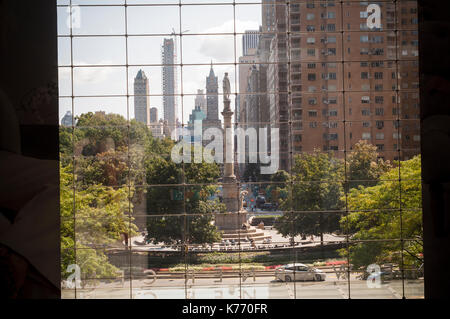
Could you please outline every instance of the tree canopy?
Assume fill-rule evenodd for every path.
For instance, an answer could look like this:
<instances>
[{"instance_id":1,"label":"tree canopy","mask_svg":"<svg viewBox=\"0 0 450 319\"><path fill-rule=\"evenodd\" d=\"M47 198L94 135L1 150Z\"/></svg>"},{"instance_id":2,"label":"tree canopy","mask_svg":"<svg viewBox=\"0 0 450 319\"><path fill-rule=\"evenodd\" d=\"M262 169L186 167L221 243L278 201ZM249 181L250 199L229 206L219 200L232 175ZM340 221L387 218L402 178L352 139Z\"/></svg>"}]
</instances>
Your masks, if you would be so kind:
<instances>
[{"instance_id":1,"label":"tree canopy","mask_svg":"<svg viewBox=\"0 0 450 319\"><path fill-rule=\"evenodd\" d=\"M138 228L134 221L134 206L144 202L147 210L139 213L147 215L148 241L171 243L182 240L192 243L212 242L220 239L220 234L213 225L213 212L222 212L224 207L217 198L218 187L214 184L219 177L220 171L216 164L198 163L177 165L169 158L174 142L169 139L155 139L145 125L134 120L128 122L122 115L99 112L90 112L78 116L75 128L61 127L60 134L61 167L62 267L63 279L69 275L66 271L68 265L76 263L80 266L84 277L103 277L114 278L119 270L109 262L105 249L113 247L126 248L124 241L138 234ZM74 248L84 248L76 253ZM190 216L179 216L185 212Z\"/></svg>"},{"instance_id":2,"label":"tree canopy","mask_svg":"<svg viewBox=\"0 0 450 319\"><path fill-rule=\"evenodd\" d=\"M149 240L156 242L175 243L183 240L190 243L211 243L220 239L220 235L213 224L213 213L224 212L225 208L224 204L220 203L216 195L218 191L218 186L214 184L220 176L220 169L216 163L193 163L175 164L168 155L159 155L148 159L146 163L146 174L149 187L147 194L147 206L149 213L147 227ZM184 179L186 186L181 185ZM175 216L160 216L162 215L177 215ZM188 213L190 216L181 216Z\"/></svg>"},{"instance_id":3,"label":"tree canopy","mask_svg":"<svg viewBox=\"0 0 450 319\"><path fill-rule=\"evenodd\" d=\"M416 256L421 253L422 227L422 211L418 209L421 205L421 167L420 156L417 156L408 161L396 162L396 166L380 176L378 183L374 186L360 186L351 190L347 197L349 214L341 219L340 224L350 235L352 240L369 240L374 242L366 243L356 243L350 246L350 259L356 267L365 266L377 262L388 261L400 264L402 247L399 238L407 239L404 243L403 252L405 264L415 264L421 260ZM395 241L380 241L385 239L392 239Z\"/></svg>"},{"instance_id":4,"label":"tree canopy","mask_svg":"<svg viewBox=\"0 0 450 319\"><path fill-rule=\"evenodd\" d=\"M339 212L343 206L341 198L343 194L343 170L342 161L331 156L331 154L321 152L317 150L310 154L302 154L294 157L294 164L292 170L292 190L288 192L287 199L282 201L281 207L284 211L293 213L286 213L275 223L275 227L283 236L312 235L321 235L332 232L339 229Z\"/></svg>"},{"instance_id":5,"label":"tree canopy","mask_svg":"<svg viewBox=\"0 0 450 319\"><path fill-rule=\"evenodd\" d=\"M391 168L391 165L389 161L385 161L379 157L376 146L368 143L364 139L353 145L353 150L348 155L346 161L347 165L348 183L349 188L354 188L360 185L367 186L372 186L376 184L381 175Z\"/></svg>"}]
</instances>

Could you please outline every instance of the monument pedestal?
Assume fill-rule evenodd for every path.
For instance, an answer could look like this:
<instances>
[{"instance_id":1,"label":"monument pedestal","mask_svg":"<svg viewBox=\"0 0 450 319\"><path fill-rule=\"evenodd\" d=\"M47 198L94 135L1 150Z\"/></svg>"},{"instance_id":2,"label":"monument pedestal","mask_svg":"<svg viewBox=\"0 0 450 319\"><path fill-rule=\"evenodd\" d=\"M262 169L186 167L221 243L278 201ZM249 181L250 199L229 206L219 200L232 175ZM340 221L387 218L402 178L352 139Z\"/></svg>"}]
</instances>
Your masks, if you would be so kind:
<instances>
[{"instance_id":1,"label":"monument pedestal","mask_svg":"<svg viewBox=\"0 0 450 319\"><path fill-rule=\"evenodd\" d=\"M220 231L227 230L235 230L242 229L242 225L247 222L247 212L243 212L241 213L221 213L215 214L215 225Z\"/></svg>"},{"instance_id":2,"label":"monument pedestal","mask_svg":"<svg viewBox=\"0 0 450 319\"><path fill-rule=\"evenodd\" d=\"M227 212L237 213L240 209L239 190L236 181L236 177L233 175L229 176L225 176L223 179L222 192L222 200L226 207Z\"/></svg>"}]
</instances>

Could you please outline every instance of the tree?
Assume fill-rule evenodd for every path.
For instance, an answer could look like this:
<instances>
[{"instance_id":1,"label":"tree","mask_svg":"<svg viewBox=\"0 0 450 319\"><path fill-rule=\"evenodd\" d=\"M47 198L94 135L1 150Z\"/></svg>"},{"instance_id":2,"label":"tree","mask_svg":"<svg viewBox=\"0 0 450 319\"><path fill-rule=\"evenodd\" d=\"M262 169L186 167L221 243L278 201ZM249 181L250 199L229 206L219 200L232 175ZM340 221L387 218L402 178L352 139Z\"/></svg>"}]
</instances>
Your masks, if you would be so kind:
<instances>
[{"instance_id":1,"label":"tree","mask_svg":"<svg viewBox=\"0 0 450 319\"><path fill-rule=\"evenodd\" d=\"M270 201L278 206L281 202L287 198L289 192L290 174L283 170L280 170L271 176L271 181L273 183L268 185L266 195L266 200Z\"/></svg>"},{"instance_id":2,"label":"tree","mask_svg":"<svg viewBox=\"0 0 450 319\"><path fill-rule=\"evenodd\" d=\"M392 167L389 161L385 161L379 157L376 146L369 144L365 140L361 140L353 146L353 150L349 154L346 160L347 164L348 184L349 188L356 188L360 185L367 186L372 186L376 184L380 176L386 172Z\"/></svg>"},{"instance_id":3,"label":"tree","mask_svg":"<svg viewBox=\"0 0 450 319\"><path fill-rule=\"evenodd\" d=\"M146 200L149 218L147 227L149 236L152 241L169 243L182 240L193 243L213 242L221 238L213 223L213 212L224 212L224 206L215 197L218 187L213 185L218 179L220 171L216 164L199 163L177 165L171 160L170 155L174 142L168 138L161 140L154 138L147 126L134 120L128 122L122 115L99 112L88 112L77 117L77 123L74 131L68 130L61 131L62 141L62 157L75 155L75 170L69 159L61 163L61 167L68 173L73 170L75 179L69 182L62 180L61 185L75 184L77 191L75 198L77 221L76 227L69 223L74 220L70 204L62 210L62 215L67 216L66 233L62 240L66 248L74 247L73 237L77 239L77 247L92 247L113 245L124 237L136 235L137 228L134 224L132 215L133 207L142 200ZM108 265L107 256L99 250L91 250L96 254L90 254L93 264ZM92 266L92 271L98 273L115 272L113 268L102 269ZM64 256L65 264L75 259L69 248ZM73 200L73 189L63 193L67 201ZM184 218L177 214L190 214ZM61 178L68 178L68 175L61 174ZM82 223L77 217L83 217ZM92 264L86 263L87 268Z\"/></svg>"},{"instance_id":4,"label":"tree","mask_svg":"<svg viewBox=\"0 0 450 319\"><path fill-rule=\"evenodd\" d=\"M61 232L62 278L67 278L66 268L71 264L76 264L80 266L82 279L91 278L116 278L118 269L108 262L108 258L102 249L120 242L124 233L130 236L135 235L137 229L133 222L133 218L129 215L128 188L115 189L111 187L104 187L100 185L92 185L86 188L77 190L75 197L73 191L73 165L61 166L60 175Z\"/></svg>"},{"instance_id":5,"label":"tree","mask_svg":"<svg viewBox=\"0 0 450 319\"><path fill-rule=\"evenodd\" d=\"M71 157L73 152L72 151L73 147L72 142L72 129L71 127L67 127L61 126L59 130L59 149L60 153L66 155L67 157Z\"/></svg>"},{"instance_id":6,"label":"tree","mask_svg":"<svg viewBox=\"0 0 450 319\"><path fill-rule=\"evenodd\" d=\"M132 120L129 126L125 118L120 115L100 112L79 115L76 127L72 134L72 128L60 128L61 172L61 217L62 274L65 279L69 274L65 272L69 264L78 264L81 268L82 278L96 278L103 277L114 278L117 274L118 269L110 263L103 249L113 245L120 245L123 240L137 234L137 228L134 224L131 214L133 203L139 200L137 194L142 194L142 188L137 191L134 185L142 185L145 179L143 165L146 150L157 149L154 140L145 125ZM75 166L70 158L73 154L72 150L75 150ZM74 197L74 186L76 190Z\"/></svg>"},{"instance_id":7,"label":"tree","mask_svg":"<svg viewBox=\"0 0 450 319\"><path fill-rule=\"evenodd\" d=\"M350 257L352 264L356 267L364 267L372 263L382 263L387 261L401 264L401 256L403 252L403 265L416 265L422 261L418 256L422 251L421 243L422 239L422 212L416 208L421 206L421 166L420 155L410 160L396 163L397 167L391 169L379 177L380 181L374 186L362 187L351 189L347 197L348 207L350 213L342 218L340 222L342 229L346 230L355 242L350 247ZM404 242L403 250L399 238L410 239ZM358 240L369 240L372 242L359 243ZM380 241L385 239L392 239L388 241ZM401 182L398 181L401 176Z\"/></svg>"},{"instance_id":8,"label":"tree","mask_svg":"<svg viewBox=\"0 0 450 319\"><path fill-rule=\"evenodd\" d=\"M280 170L271 176L271 180L272 182L283 183L287 183L290 181L290 177L289 173L283 170Z\"/></svg>"},{"instance_id":9,"label":"tree","mask_svg":"<svg viewBox=\"0 0 450 319\"><path fill-rule=\"evenodd\" d=\"M213 198L219 188L214 184L220 176L220 169L216 163L195 163L175 164L168 155L159 155L148 159L146 163L146 173L148 185L155 185L149 187L147 194L147 206L150 213L147 222L148 239L154 242L163 242L169 244L182 241L190 243L211 243L220 239L220 235L213 223L213 213L224 212L225 208L218 200ZM171 144L163 154L170 154ZM183 178L188 186L181 186ZM179 216L185 212L188 216Z\"/></svg>"},{"instance_id":10,"label":"tree","mask_svg":"<svg viewBox=\"0 0 450 319\"><path fill-rule=\"evenodd\" d=\"M312 154L305 154L294 156L294 165L292 169L292 190L288 195L287 199L282 202L281 206L284 211L293 211L293 213L286 213L276 222L275 227L283 236L292 236L301 235L303 236L320 234L322 244L323 242L323 234L332 232L339 229L339 212L343 206L343 202L341 198L343 194L343 165L341 160L332 157L332 155L315 150Z\"/></svg>"}]
</instances>

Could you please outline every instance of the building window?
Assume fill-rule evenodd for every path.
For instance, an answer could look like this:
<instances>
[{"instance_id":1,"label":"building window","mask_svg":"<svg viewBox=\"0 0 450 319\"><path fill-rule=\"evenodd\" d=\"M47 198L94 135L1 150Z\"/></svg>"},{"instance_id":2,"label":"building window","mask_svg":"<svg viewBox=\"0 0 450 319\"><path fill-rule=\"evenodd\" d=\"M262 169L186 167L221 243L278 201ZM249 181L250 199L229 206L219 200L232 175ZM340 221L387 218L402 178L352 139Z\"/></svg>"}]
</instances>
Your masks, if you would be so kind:
<instances>
[{"instance_id":1,"label":"building window","mask_svg":"<svg viewBox=\"0 0 450 319\"><path fill-rule=\"evenodd\" d=\"M308 100L308 104L311 105L316 105L317 103L317 98L309 98Z\"/></svg>"},{"instance_id":2,"label":"building window","mask_svg":"<svg viewBox=\"0 0 450 319\"><path fill-rule=\"evenodd\" d=\"M376 121L376 126L379 130L380 129L384 128L384 121Z\"/></svg>"},{"instance_id":3,"label":"building window","mask_svg":"<svg viewBox=\"0 0 450 319\"><path fill-rule=\"evenodd\" d=\"M384 151L384 144L377 144L376 146L378 151Z\"/></svg>"}]
</instances>

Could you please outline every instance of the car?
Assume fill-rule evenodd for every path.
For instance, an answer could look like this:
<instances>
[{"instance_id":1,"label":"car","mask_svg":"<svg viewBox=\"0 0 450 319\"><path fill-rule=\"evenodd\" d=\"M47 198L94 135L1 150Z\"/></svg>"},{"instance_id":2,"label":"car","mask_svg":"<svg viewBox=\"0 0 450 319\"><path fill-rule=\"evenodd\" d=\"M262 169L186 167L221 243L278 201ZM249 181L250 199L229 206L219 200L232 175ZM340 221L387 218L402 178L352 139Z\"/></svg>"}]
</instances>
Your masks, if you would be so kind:
<instances>
[{"instance_id":1,"label":"car","mask_svg":"<svg viewBox=\"0 0 450 319\"><path fill-rule=\"evenodd\" d=\"M290 282L299 280L302 281L324 281L327 275L322 271L318 269L299 263L292 263L294 264L289 264L281 266L275 269L275 279L279 281Z\"/></svg>"},{"instance_id":2,"label":"car","mask_svg":"<svg viewBox=\"0 0 450 319\"><path fill-rule=\"evenodd\" d=\"M265 197L261 195L260 195L256 197L256 208L261 208L262 206L265 202Z\"/></svg>"},{"instance_id":3,"label":"car","mask_svg":"<svg viewBox=\"0 0 450 319\"><path fill-rule=\"evenodd\" d=\"M275 209L275 205L271 203L265 203L261 205L261 209L264 210L269 210L267 211L273 210Z\"/></svg>"}]
</instances>

